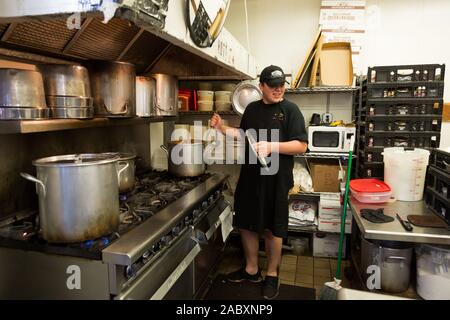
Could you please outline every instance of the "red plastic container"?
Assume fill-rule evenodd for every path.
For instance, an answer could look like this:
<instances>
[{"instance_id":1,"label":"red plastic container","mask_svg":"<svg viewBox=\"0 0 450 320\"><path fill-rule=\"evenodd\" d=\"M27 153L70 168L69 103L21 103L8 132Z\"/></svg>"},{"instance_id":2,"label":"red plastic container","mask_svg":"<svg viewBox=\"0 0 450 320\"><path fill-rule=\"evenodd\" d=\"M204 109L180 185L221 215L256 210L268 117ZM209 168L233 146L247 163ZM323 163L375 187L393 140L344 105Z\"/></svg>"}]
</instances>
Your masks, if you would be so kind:
<instances>
[{"instance_id":1,"label":"red plastic container","mask_svg":"<svg viewBox=\"0 0 450 320\"><path fill-rule=\"evenodd\" d=\"M355 199L361 202L366 203L383 203L388 201L391 197L392 193L391 188L387 184L382 181L377 179L370 178L368 179L355 179L350 181L350 190Z\"/></svg>"}]
</instances>

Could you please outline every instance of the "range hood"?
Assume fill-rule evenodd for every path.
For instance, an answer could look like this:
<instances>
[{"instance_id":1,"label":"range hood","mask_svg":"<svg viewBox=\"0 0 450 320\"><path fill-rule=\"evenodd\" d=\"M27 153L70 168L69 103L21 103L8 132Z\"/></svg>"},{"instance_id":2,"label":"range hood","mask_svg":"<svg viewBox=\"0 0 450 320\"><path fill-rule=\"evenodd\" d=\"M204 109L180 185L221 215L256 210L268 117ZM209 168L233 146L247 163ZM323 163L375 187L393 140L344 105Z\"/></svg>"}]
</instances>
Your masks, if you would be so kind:
<instances>
[{"instance_id":1,"label":"range hood","mask_svg":"<svg viewBox=\"0 0 450 320\"><path fill-rule=\"evenodd\" d=\"M227 30L223 29L213 46L205 49L199 48L191 41L185 21L184 10L184 1L176 0L82 0L63 0L59 1L45 0L3 0L0 4L0 57L21 61L36 62L75 62L82 63L87 60L94 59L129 62L135 64L138 74L163 73L176 75L182 79L250 79L256 77L256 65L250 55Z\"/></svg>"}]
</instances>

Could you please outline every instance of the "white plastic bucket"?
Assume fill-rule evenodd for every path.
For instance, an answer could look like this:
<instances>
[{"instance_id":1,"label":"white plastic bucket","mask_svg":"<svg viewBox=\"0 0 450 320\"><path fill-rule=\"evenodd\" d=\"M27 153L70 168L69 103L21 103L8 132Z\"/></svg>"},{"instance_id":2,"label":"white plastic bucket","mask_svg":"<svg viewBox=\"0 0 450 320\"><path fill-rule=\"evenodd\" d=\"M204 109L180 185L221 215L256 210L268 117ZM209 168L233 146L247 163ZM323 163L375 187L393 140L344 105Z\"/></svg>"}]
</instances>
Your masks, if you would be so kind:
<instances>
[{"instance_id":1,"label":"white plastic bucket","mask_svg":"<svg viewBox=\"0 0 450 320\"><path fill-rule=\"evenodd\" d=\"M430 152L424 149L420 149L406 150L400 147L394 147L392 148L385 148L383 152L384 162L384 181L391 187L393 194L397 200L404 201L422 201L426 174L426 169L428 164Z\"/></svg>"},{"instance_id":2,"label":"white plastic bucket","mask_svg":"<svg viewBox=\"0 0 450 320\"><path fill-rule=\"evenodd\" d=\"M450 300L450 246L434 246L422 244L416 248L417 266L417 287L416 285L417 293L423 298L429 300Z\"/></svg>"}]
</instances>

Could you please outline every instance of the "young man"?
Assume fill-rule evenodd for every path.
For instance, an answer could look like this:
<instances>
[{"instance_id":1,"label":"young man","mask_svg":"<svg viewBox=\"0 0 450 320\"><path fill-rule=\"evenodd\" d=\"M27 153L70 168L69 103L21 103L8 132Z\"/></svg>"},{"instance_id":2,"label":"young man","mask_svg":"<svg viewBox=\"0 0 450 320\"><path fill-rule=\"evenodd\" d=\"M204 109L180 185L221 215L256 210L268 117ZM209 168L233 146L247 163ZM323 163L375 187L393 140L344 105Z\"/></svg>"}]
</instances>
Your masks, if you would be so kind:
<instances>
[{"instance_id":1,"label":"young man","mask_svg":"<svg viewBox=\"0 0 450 320\"><path fill-rule=\"evenodd\" d=\"M251 103L247 106L240 123L240 130L256 129L258 143L254 143L254 148L260 157L278 157L278 170L273 174L264 174L260 163L249 163L246 156L246 163L242 165L239 180L236 188L234 205L235 213L234 226L239 228L246 262L245 267L227 275L228 281L235 282L249 281L254 282L262 282L261 272L258 267L259 235L264 234L267 262L267 272L263 285L263 296L267 299L274 299L278 294L279 286L278 271L281 258L282 244L282 239L287 236L288 222L288 191L293 187L293 155L306 152L307 146L307 136L304 119L297 105L284 99L286 77L281 67L270 65L261 72L259 86L263 95L262 100ZM211 126L225 134L237 137L241 134L239 130L223 125L220 116L216 114L211 118ZM246 155L249 155L248 143L246 143ZM260 133L267 129L267 134Z\"/></svg>"}]
</instances>

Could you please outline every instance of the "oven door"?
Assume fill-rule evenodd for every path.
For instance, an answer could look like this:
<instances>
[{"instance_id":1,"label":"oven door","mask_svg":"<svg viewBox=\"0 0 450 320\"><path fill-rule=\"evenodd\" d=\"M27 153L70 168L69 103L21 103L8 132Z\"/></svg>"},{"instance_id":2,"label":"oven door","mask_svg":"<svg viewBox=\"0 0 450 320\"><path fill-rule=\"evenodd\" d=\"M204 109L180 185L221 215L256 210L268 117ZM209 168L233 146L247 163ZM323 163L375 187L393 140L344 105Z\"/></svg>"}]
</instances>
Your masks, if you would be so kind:
<instances>
[{"instance_id":1,"label":"oven door","mask_svg":"<svg viewBox=\"0 0 450 320\"><path fill-rule=\"evenodd\" d=\"M198 240L193 237L191 229L188 229L167 251L140 274L132 284L118 295L115 299L136 299L140 300L149 299L155 300L168 299L192 299L194 294L193 271L194 273L193 261L201 250Z\"/></svg>"},{"instance_id":2,"label":"oven door","mask_svg":"<svg viewBox=\"0 0 450 320\"><path fill-rule=\"evenodd\" d=\"M222 253L225 246L225 242L223 238L221 225L223 219L226 219L232 213L230 204L222 198L217 201L215 206L201 219L199 221L195 226L195 230L198 238L202 239L201 244L202 250L195 259L194 263L195 273L194 279L195 297L200 299L207 290L212 282L215 268L218 264Z\"/></svg>"},{"instance_id":3,"label":"oven door","mask_svg":"<svg viewBox=\"0 0 450 320\"><path fill-rule=\"evenodd\" d=\"M308 129L309 137L309 142L308 147L311 152L343 152L345 147L344 144L345 134L344 130L337 127L314 127L310 126Z\"/></svg>"}]
</instances>

